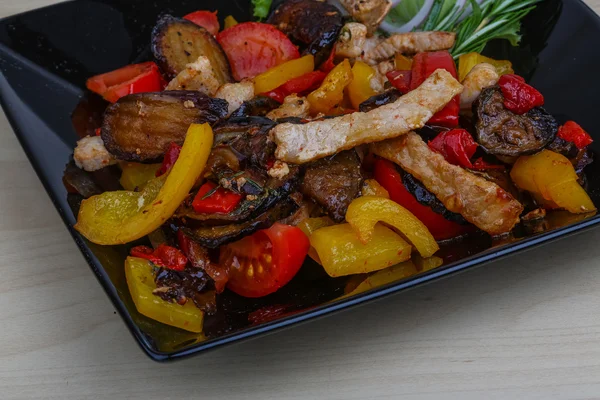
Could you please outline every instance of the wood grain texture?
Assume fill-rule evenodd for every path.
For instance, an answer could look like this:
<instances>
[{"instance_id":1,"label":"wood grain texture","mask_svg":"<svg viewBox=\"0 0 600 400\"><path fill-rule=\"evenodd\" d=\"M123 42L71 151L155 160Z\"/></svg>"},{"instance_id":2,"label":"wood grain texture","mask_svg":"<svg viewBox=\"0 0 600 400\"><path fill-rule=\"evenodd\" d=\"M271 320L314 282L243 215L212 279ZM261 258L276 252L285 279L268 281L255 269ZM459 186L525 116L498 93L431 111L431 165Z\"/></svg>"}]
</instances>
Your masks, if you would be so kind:
<instances>
[{"instance_id":1,"label":"wood grain texture","mask_svg":"<svg viewBox=\"0 0 600 400\"><path fill-rule=\"evenodd\" d=\"M334 316L177 363L159 365L144 356L117 315L65 229L12 132L4 115L0 113L0 368L0 399L259 399L455 399L598 398L600 394L600 250L600 230L564 240L500 262ZM0 17L49 4L54 0L0 0ZM588 0L589 4L600 12L600 0Z\"/></svg>"}]
</instances>

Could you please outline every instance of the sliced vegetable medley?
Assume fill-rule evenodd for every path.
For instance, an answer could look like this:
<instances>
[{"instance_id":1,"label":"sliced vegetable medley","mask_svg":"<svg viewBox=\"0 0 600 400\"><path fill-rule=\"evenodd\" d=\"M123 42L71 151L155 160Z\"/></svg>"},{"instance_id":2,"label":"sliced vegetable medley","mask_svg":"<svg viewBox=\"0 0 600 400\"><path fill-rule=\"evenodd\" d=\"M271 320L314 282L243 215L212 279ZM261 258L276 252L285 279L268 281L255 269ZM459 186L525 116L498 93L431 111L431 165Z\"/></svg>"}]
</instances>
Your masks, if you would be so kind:
<instances>
[{"instance_id":1,"label":"sliced vegetable medley","mask_svg":"<svg viewBox=\"0 0 600 400\"><path fill-rule=\"evenodd\" d=\"M64 180L70 195L82 199L75 227L87 240L100 245L131 245L124 271L134 304L142 315L184 330L202 332L203 321L236 304L235 318L247 318L246 324L262 323L299 310L277 300L290 291L308 308L320 303L306 301L322 282L343 282L347 296L442 266L446 251L475 236L509 237L543 231L542 224L532 225L556 212L586 215L597 210L585 187L585 166L592 162L592 136L575 121L559 121L544 109L545 96L519 75L509 60L496 60L480 54L488 40L498 37L514 39L521 19L535 7L536 1L405 1L392 8L388 1L365 2L344 0L339 8L318 0L284 0L273 10L269 0L252 0L257 21L240 21L212 10L197 10L181 16L162 15L149 38L153 59L88 78L87 88L109 102L95 134L79 140ZM121 191L97 184L92 177L118 170ZM381 35L380 26L392 35Z\"/></svg>"}]
</instances>

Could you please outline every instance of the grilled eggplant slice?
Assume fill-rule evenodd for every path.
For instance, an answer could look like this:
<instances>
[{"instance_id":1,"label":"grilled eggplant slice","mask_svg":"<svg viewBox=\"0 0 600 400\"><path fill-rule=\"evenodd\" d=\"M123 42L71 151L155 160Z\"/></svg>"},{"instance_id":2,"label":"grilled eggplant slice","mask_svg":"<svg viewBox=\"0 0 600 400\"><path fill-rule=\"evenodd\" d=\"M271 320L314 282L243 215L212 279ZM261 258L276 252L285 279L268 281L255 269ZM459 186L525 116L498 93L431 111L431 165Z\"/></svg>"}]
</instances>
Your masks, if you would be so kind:
<instances>
[{"instance_id":1,"label":"grilled eggplant slice","mask_svg":"<svg viewBox=\"0 0 600 400\"><path fill-rule=\"evenodd\" d=\"M217 124L212 128L215 136L214 141L215 145L219 144L228 143L237 138L248 134L252 135L260 131L264 131L268 132L275 124L272 120L262 117L230 117L230 118Z\"/></svg>"},{"instance_id":2,"label":"grilled eggplant slice","mask_svg":"<svg viewBox=\"0 0 600 400\"><path fill-rule=\"evenodd\" d=\"M299 167L292 167L289 174L282 180L277 180L270 177L266 182L260 193L245 198L235 210L227 214L220 213L204 214L200 214L195 212L192 207L190 198L179 207L175 214L175 218L184 218L189 221L192 225L197 225L196 221L201 224L207 226L227 224L233 222L243 222L255 217L273 207L279 202L288 197L296 188L299 178ZM251 188L251 184L245 183L241 188L236 184L231 186L232 190L244 193L257 188ZM232 177L241 178L243 175L234 174Z\"/></svg>"},{"instance_id":3,"label":"grilled eggplant slice","mask_svg":"<svg viewBox=\"0 0 600 400\"><path fill-rule=\"evenodd\" d=\"M268 228L276 222L289 216L297 210L298 206L292 199L285 198L270 209L254 219L242 223L220 226L203 227L195 229L183 228L183 232L196 242L210 249L214 249L220 246L240 239L244 236L251 234L260 229Z\"/></svg>"},{"instance_id":4,"label":"grilled eggplant slice","mask_svg":"<svg viewBox=\"0 0 600 400\"><path fill-rule=\"evenodd\" d=\"M221 47L212 35L205 29L187 20L176 18L170 15L161 17L152 32L151 46L154 57L165 76L170 80L186 69L187 64L195 62L201 55L208 58L221 85L232 81L231 70L226 56Z\"/></svg>"},{"instance_id":5,"label":"grilled eggplant slice","mask_svg":"<svg viewBox=\"0 0 600 400\"><path fill-rule=\"evenodd\" d=\"M320 160L308 166L305 173L301 188L303 194L311 198L318 204L324 207L334 221L339 222L343 221L348 207L353 199L359 196L363 182L360 160L355 150L349 150L338 154L332 157Z\"/></svg>"},{"instance_id":6,"label":"grilled eggplant slice","mask_svg":"<svg viewBox=\"0 0 600 400\"><path fill-rule=\"evenodd\" d=\"M477 141L488 154L504 156L517 156L533 154L541 150L554 140L558 130L558 122L541 107L537 107L522 115L515 114L504 107L504 97L499 87L495 86L483 90L479 97L473 104L473 110Z\"/></svg>"},{"instance_id":7,"label":"grilled eggplant slice","mask_svg":"<svg viewBox=\"0 0 600 400\"><path fill-rule=\"evenodd\" d=\"M253 98L252 100L246 101L235 111L230 116L233 117L264 116L271 111L279 107L280 105L277 101L267 96L260 96L260 95Z\"/></svg>"},{"instance_id":8,"label":"grilled eggplant slice","mask_svg":"<svg viewBox=\"0 0 600 400\"><path fill-rule=\"evenodd\" d=\"M212 125L227 115L227 102L220 99L211 98L199 92L189 91L166 91L157 93L142 93L126 96L106 109L101 132L101 137L108 151L120 160L142 162L154 162L160 160L171 142L183 144L187 130L192 123L208 123Z\"/></svg>"},{"instance_id":9,"label":"grilled eggplant slice","mask_svg":"<svg viewBox=\"0 0 600 400\"><path fill-rule=\"evenodd\" d=\"M329 56L341 29L343 24L342 15L336 7L324 1L312 0L286 0L272 12L267 21L281 30L295 42L305 47L303 55L311 54L315 56L315 65L321 65Z\"/></svg>"},{"instance_id":10,"label":"grilled eggplant slice","mask_svg":"<svg viewBox=\"0 0 600 400\"><path fill-rule=\"evenodd\" d=\"M276 146L268 137L268 133L276 124L272 120L262 117L232 117L214 127L215 141L216 145L226 143L246 162L264 169L268 169L269 162L273 160Z\"/></svg>"}]
</instances>

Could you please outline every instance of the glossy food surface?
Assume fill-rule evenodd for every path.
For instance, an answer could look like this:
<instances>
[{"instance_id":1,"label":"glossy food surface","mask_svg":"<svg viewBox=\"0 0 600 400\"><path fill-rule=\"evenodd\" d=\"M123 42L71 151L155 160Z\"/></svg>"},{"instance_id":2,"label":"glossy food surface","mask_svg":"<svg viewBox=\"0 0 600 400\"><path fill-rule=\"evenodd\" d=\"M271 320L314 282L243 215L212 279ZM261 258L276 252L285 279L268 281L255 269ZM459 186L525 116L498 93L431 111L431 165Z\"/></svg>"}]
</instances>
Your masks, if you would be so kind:
<instances>
[{"instance_id":1,"label":"glossy food surface","mask_svg":"<svg viewBox=\"0 0 600 400\"><path fill-rule=\"evenodd\" d=\"M559 236L599 223L598 217L557 214L549 220L549 230L534 237L516 237L501 243L492 243L489 237L475 236L464 242L441 246L445 267L404 280L386 281L365 293L356 293L337 302L346 292L347 278L328 278L321 268L310 261L283 291L254 302L229 293L219 305L224 312L218 318L206 318L204 334L192 334L152 321L137 312L126 285L124 263L128 246L104 247L87 243L71 229L75 221L73 210L79 208L75 198L68 196L62 182L63 172L78 136L86 133L86 118L77 118L83 110L86 117L94 118L106 105L100 98L85 96L85 82L90 76L112 70L128 64L150 60L150 33L161 13L182 16L197 9L199 3L191 1L165 1L155 2L115 0L95 1L80 0L57 5L0 21L0 98L13 126L41 179L98 278L144 350L155 359L179 357L287 325L389 293L472 266ZM597 17L580 2L547 0L525 21L523 45L514 49L504 43L493 43L485 54L513 61L516 73L521 74L545 95L547 110L564 122L570 119L577 120L595 136L595 81L581 78L593 75L600 60L600 55L589 50L595 47L600 28ZM218 8L221 19L230 14L240 21L250 20L248 2L226 2L206 1L201 5L206 8ZM589 192L594 202L600 204L600 167L596 162L587 169ZM278 305L280 312L268 320L248 319L249 314Z\"/></svg>"}]
</instances>

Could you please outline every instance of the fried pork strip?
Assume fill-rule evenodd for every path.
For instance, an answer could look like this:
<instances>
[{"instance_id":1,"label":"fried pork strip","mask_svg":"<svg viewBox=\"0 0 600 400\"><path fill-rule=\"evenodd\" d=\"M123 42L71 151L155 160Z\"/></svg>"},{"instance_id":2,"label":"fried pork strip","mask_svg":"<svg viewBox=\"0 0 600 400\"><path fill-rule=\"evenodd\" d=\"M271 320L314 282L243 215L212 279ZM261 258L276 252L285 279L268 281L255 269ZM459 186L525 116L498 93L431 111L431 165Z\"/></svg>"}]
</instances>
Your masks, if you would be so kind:
<instances>
[{"instance_id":1,"label":"fried pork strip","mask_svg":"<svg viewBox=\"0 0 600 400\"><path fill-rule=\"evenodd\" d=\"M364 143L370 143L396 137L422 127L434 114L440 110L464 88L448 71L439 69L434 72L422 85L394 102L366 112L357 112L334 118L315 121L303 124L282 123L271 129L271 138L277 144L276 158L288 162L299 164L322 158Z\"/></svg>"},{"instance_id":2,"label":"fried pork strip","mask_svg":"<svg viewBox=\"0 0 600 400\"><path fill-rule=\"evenodd\" d=\"M377 29L380 23L391 9L392 3L390 0L340 0L340 2L345 9L350 13L355 20L365 25L368 29L369 35L372 35Z\"/></svg>"},{"instance_id":3,"label":"fried pork strip","mask_svg":"<svg viewBox=\"0 0 600 400\"><path fill-rule=\"evenodd\" d=\"M494 183L447 162L443 156L431 150L417 133L412 132L399 138L371 145L371 150L377 155L387 159L397 164L424 184L445 206L450 211L461 214L465 219L484 231L492 235L496 235L508 232L519 222L519 217L524 207L507 192Z\"/></svg>"},{"instance_id":4,"label":"fried pork strip","mask_svg":"<svg viewBox=\"0 0 600 400\"><path fill-rule=\"evenodd\" d=\"M450 49L455 43L456 34L452 32L410 32L406 33L395 34L384 40L365 54L364 60L371 64L376 64L381 61L386 60L398 53L405 54L414 54L429 51L437 51Z\"/></svg>"}]
</instances>

